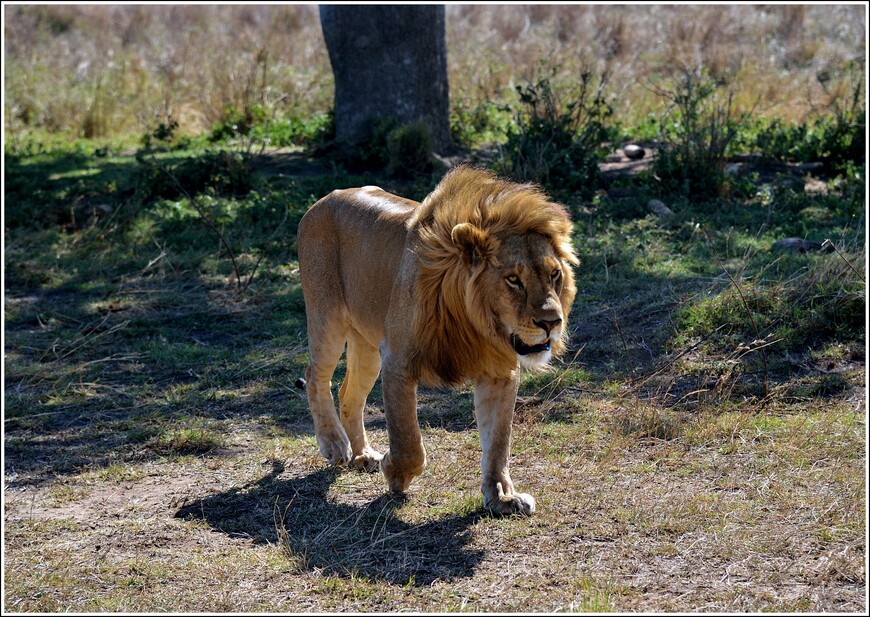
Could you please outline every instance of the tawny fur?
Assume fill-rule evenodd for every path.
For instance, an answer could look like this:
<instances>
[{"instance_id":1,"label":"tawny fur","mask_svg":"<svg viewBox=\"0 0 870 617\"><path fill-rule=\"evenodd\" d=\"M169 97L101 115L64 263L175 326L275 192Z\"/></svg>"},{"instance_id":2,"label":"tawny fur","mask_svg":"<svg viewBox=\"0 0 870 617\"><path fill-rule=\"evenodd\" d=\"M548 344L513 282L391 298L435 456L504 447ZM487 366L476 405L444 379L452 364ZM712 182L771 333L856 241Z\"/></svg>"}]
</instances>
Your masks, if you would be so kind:
<instances>
[{"instance_id":1,"label":"tawny fur","mask_svg":"<svg viewBox=\"0 0 870 617\"><path fill-rule=\"evenodd\" d=\"M537 368L565 350L566 320L576 291L570 264L578 264L570 242L571 223L565 210L532 185L521 185L496 178L489 172L462 166L448 173L422 204L370 187L334 191L316 203L302 219L297 234L300 274L308 317L309 356L307 393L320 451L332 463L373 470L379 467L393 492L404 492L425 467L426 457L416 414L416 385L452 385L471 380L475 386L475 410L482 451L482 490L486 507L500 514L535 512L534 498L515 491L508 471L511 425L520 365ZM368 444L363 419L365 400L380 372L390 445L383 455ZM340 413L336 414L330 379L346 345L348 371L339 393Z\"/></svg>"},{"instance_id":2,"label":"tawny fur","mask_svg":"<svg viewBox=\"0 0 870 617\"><path fill-rule=\"evenodd\" d=\"M418 377L426 383L454 385L482 374L498 377L509 375L516 365L516 354L503 338L496 335L498 328L488 307L487 297L501 291L479 287L474 273L469 277L463 264L462 247L456 244L453 232L457 225L468 224L482 234L475 240L495 255L500 239L512 235L539 234L549 239L557 255L562 261L575 265L579 264L570 241L571 222L563 207L550 201L535 185L511 183L475 168L460 167L450 172L420 206L411 218L411 227L419 236L419 246L416 250L420 263L418 286L419 298L414 318L416 347L413 362ZM563 314L567 317L576 292L571 268L565 267L565 280L560 298ZM553 344L553 356L557 357L564 352L564 338L568 328L562 328L562 337Z\"/></svg>"}]
</instances>

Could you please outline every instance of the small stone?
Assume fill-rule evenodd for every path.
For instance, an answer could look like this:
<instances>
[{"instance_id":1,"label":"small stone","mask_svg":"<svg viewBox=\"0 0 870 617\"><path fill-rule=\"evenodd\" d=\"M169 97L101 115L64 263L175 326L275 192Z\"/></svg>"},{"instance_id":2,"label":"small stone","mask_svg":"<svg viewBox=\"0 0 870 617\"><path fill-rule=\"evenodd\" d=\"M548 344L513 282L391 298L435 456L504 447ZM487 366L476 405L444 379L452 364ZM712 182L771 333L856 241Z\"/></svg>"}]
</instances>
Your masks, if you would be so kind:
<instances>
[{"instance_id":1,"label":"small stone","mask_svg":"<svg viewBox=\"0 0 870 617\"><path fill-rule=\"evenodd\" d=\"M306 380L301 377L296 379L294 383L295 387L301 390L305 389L307 384Z\"/></svg>"},{"instance_id":2,"label":"small stone","mask_svg":"<svg viewBox=\"0 0 870 617\"><path fill-rule=\"evenodd\" d=\"M792 237L782 239L774 243L771 250L791 250L803 253L811 251L817 251L823 249L823 244L819 242L809 241L802 238Z\"/></svg>"},{"instance_id":3,"label":"small stone","mask_svg":"<svg viewBox=\"0 0 870 617\"><path fill-rule=\"evenodd\" d=\"M630 144L623 147L623 151L626 156L630 159L634 160L638 160L644 158L645 154L645 150L641 146L634 144Z\"/></svg>"},{"instance_id":4,"label":"small stone","mask_svg":"<svg viewBox=\"0 0 870 617\"><path fill-rule=\"evenodd\" d=\"M652 199L648 201L647 206L652 212L659 216L673 216L674 212L669 208L660 200L656 199Z\"/></svg>"}]
</instances>

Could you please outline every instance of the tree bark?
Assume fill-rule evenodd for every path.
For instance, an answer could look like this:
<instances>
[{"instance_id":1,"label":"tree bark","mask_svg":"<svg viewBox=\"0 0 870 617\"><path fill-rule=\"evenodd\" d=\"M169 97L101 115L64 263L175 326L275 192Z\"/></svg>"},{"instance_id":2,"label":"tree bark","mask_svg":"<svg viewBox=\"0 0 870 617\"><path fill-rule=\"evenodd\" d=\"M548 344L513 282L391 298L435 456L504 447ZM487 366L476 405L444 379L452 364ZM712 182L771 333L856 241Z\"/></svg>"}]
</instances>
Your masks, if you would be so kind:
<instances>
[{"instance_id":1,"label":"tree bark","mask_svg":"<svg viewBox=\"0 0 870 617\"><path fill-rule=\"evenodd\" d=\"M334 115L337 142L347 145L358 144L370 137L373 122L379 118L392 118L402 125L422 120L431 130L435 150L441 152L452 144L449 125L448 89L445 34L445 10L443 6L373 6L350 6L320 5L321 24L335 79Z\"/></svg>"}]
</instances>

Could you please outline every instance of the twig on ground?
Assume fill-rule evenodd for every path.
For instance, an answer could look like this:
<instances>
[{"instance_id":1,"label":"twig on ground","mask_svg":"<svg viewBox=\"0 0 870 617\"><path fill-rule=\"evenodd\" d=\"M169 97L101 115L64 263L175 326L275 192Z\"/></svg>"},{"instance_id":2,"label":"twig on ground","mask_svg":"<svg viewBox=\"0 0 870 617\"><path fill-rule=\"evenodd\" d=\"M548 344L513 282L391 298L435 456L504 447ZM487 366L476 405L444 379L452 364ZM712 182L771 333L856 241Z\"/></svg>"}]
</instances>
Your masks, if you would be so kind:
<instances>
[{"instance_id":1,"label":"twig on ground","mask_svg":"<svg viewBox=\"0 0 870 617\"><path fill-rule=\"evenodd\" d=\"M626 341L619 324L618 320L614 317L614 324L618 334L619 334L622 343L624 355L627 363L629 364L630 374L630 386L633 387L635 382L635 377L634 368L631 364L628 354L627 346Z\"/></svg>"},{"instance_id":2,"label":"twig on ground","mask_svg":"<svg viewBox=\"0 0 870 617\"><path fill-rule=\"evenodd\" d=\"M702 230L706 236L718 265L725 273L736 290L746 311L755 332L757 342L763 341L757 324L750 308L741 288L722 262L713 242L710 234L705 225ZM757 348L761 352L764 380L764 395L763 399L766 400L769 394L769 380L767 354L765 344Z\"/></svg>"}]
</instances>

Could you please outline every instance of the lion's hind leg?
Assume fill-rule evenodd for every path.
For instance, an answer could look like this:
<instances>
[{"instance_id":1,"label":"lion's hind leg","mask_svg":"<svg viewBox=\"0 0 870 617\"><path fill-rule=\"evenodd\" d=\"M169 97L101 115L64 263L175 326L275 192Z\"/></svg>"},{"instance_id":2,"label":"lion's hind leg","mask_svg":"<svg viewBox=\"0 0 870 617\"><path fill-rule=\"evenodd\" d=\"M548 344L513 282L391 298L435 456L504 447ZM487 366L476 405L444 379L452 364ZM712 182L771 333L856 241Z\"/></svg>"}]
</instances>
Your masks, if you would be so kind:
<instances>
[{"instance_id":1,"label":"lion's hind leg","mask_svg":"<svg viewBox=\"0 0 870 617\"><path fill-rule=\"evenodd\" d=\"M383 455L371 447L366 436L363 415L366 399L376 380L380 371L380 357L378 348L370 344L355 330L351 329L347 345L347 374L339 392L341 422L350 441L352 452L351 467L371 472L378 470Z\"/></svg>"},{"instance_id":2,"label":"lion's hind leg","mask_svg":"<svg viewBox=\"0 0 870 617\"><path fill-rule=\"evenodd\" d=\"M320 453L333 465L348 464L351 459L351 444L338 418L331 390L331 379L336 366L344 350L348 328L346 319L342 316L336 316L332 319L319 319L310 315L308 324L309 346L309 364L306 370L306 387L310 410L313 420Z\"/></svg>"}]
</instances>

